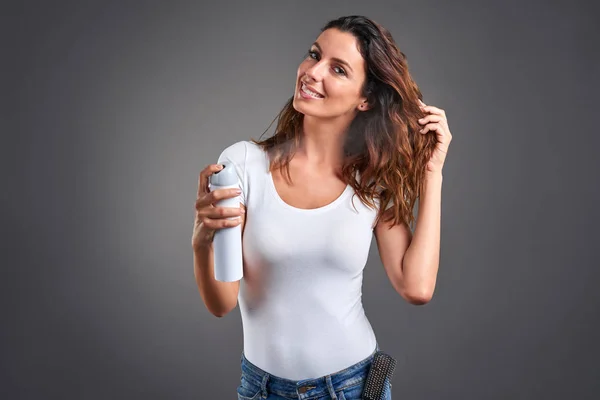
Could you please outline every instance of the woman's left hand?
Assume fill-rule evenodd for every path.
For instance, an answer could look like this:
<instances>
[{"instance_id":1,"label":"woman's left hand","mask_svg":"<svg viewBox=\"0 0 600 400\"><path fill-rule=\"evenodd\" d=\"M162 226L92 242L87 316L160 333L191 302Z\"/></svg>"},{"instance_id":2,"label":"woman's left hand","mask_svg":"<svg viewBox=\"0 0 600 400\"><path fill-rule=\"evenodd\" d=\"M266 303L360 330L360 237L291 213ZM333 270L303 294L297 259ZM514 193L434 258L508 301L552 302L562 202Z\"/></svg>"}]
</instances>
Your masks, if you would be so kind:
<instances>
[{"instance_id":1,"label":"woman's left hand","mask_svg":"<svg viewBox=\"0 0 600 400\"><path fill-rule=\"evenodd\" d=\"M425 125L420 131L420 133L425 134L430 131L435 131L438 139L437 145L427 165L427 172L437 172L441 174L443 166L445 160L449 145L452 139L452 135L449 129L445 111L437 107L425 105L421 100L419 100L422 110L430 114L418 121L420 125Z\"/></svg>"}]
</instances>

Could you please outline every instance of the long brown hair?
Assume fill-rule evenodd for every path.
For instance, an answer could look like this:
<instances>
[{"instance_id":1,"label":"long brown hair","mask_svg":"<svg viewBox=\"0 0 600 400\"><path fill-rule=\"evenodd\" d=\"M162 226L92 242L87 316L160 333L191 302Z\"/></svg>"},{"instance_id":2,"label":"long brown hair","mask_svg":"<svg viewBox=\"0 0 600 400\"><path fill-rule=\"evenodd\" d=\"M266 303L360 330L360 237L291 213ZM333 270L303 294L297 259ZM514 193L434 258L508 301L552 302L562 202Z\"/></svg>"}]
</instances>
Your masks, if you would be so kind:
<instances>
[{"instance_id":1,"label":"long brown hair","mask_svg":"<svg viewBox=\"0 0 600 400\"><path fill-rule=\"evenodd\" d=\"M418 99L422 99L422 94L409 73L406 57L398 48L389 32L382 26L363 16L348 16L329 21L320 32L333 28L353 34L357 40L360 52L366 62L367 76L362 92L371 106L369 110L358 113L350 125L344 145L344 160L342 168L342 175L347 184L351 185L361 201L371 208L375 207L374 198L380 201L377 222L383 217L386 206L393 200L393 205L383 220L395 224L405 223L409 228L415 221L412 211L417 199L422 193L426 166L437 143L436 133L420 134L418 120L426 115L419 107ZM271 161L270 171L284 167L291 182L289 164L300 143L302 128L303 114L294 109L292 96L277 116L278 121L274 135L262 141L251 139L268 153ZM355 179L357 171L361 179Z\"/></svg>"}]
</instances>

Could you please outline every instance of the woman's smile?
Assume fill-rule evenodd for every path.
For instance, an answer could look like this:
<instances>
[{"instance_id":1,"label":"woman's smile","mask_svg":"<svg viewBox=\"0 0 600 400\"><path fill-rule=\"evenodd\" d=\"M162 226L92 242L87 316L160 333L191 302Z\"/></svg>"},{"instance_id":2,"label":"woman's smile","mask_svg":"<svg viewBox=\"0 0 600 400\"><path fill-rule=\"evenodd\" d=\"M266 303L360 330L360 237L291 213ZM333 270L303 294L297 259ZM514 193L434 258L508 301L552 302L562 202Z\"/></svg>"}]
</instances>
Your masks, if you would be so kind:
<instances>
[{"instance_id":1,"label":"woman's smile","mask_svg":"<svg viewBox=\"0 0 600 400\"><path fill-rule=\"evenodd\" d=\"M324 98L324 96L308 88L307 85L302 82L300 82L300 86L299 91L301 97L307 99L320 99Z\"/></svg>"}]
</instances>

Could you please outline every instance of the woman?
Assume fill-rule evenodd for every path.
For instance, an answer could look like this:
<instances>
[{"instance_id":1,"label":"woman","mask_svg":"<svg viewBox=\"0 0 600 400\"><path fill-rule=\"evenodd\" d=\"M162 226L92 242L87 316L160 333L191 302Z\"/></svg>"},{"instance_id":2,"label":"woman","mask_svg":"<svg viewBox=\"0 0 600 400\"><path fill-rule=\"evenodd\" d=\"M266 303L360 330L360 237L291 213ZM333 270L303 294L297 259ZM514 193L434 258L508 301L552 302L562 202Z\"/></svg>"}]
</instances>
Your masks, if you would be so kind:
<instances>
[{"instance_id":1,"label":"woman","mask_svg":"<svg viewBox=\"0 0 600 400\"><path fill-rule=\"evenodd\" d=\"M244 347L241 358L242 378L237 390L239 399L359 399L378 343L363 309L361 297L362 275L374 233L386 274L395 290L411 304L425 304L431 299L436 281L439 258L442 168L451 137L444 111L420 102L421 93L409 74L406 59L387 30L364 16L349 16L328 22L298 68L295 92L279 115L275 135L263 141L240 141L223 150L217 164L207 166L200 174L194 231L192 239L196 279L203 302L215 316L224 316L239 303L243 323ZM212 242L215 230L242 224L244 263L244 278L236 282L221 282L214 280ZM208 179L226 160L237 170L241 191L216 190L209 194ZM241 196L240 209L213 206L219 199ZM419 211L413 238L409 225L415 221L411 210L419 197ZM391 399L391 383L387 381L384 398Z\"/></svg>"}]
</instances>

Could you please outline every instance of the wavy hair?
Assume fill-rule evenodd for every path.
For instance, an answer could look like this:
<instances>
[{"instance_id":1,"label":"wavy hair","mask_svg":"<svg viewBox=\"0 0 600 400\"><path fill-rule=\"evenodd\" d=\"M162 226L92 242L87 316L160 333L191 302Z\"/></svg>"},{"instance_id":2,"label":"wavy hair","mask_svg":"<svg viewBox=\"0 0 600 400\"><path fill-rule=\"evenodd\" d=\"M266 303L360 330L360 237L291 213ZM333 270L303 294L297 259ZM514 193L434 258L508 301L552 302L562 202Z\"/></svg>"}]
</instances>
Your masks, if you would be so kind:
<instances>
[{"instance_id":1,"label":"wavy hair","mask_svg":"<svg viewBox=\"0 0 600 400\"><path fill-rule=\"evenodd\" d=\"M413 210L416 200L422 193L426 166L437 143L437 138L434 132L423 135L418 132L422 127L417 122L427 114L419 108L418 100L423 98L421 92L409 73L406 56L398 48L388 30L364 16L346 16L328 22L320 31L334 28L351 34L357 39L359 51L366 62L366 77L361 94L367 97L371 109L358 113L351 123L344 144L344 160L342 168L342 177L353 189L361 201L370 208L375 208L374 198L380 200L376 220L393 221L393 225L404 223L410 227L415 221ZM251 140L268 153L271 161L270 170L285 168L290 181L289 163L300 143L303 115L293 108L293 95L269 126L277 119L277 123L274 135L264 140ZM385 213L386 207L393 201L391 208Z\"/></svg>"}]
</instances>

